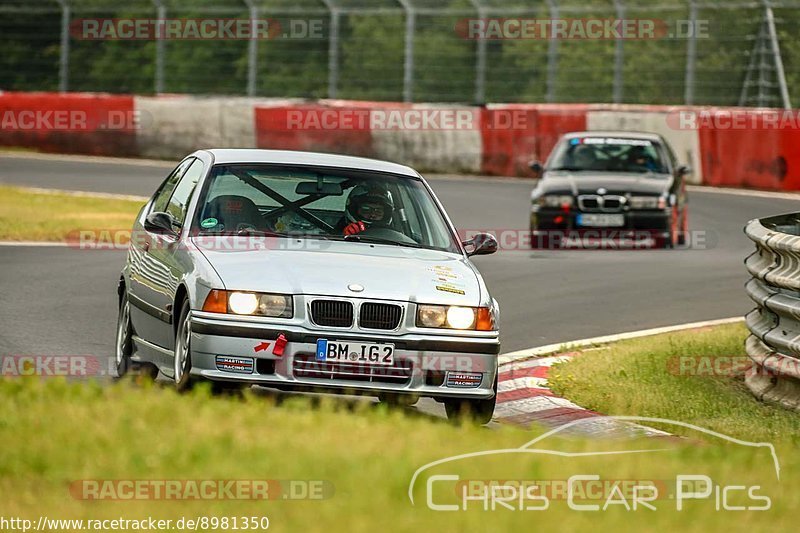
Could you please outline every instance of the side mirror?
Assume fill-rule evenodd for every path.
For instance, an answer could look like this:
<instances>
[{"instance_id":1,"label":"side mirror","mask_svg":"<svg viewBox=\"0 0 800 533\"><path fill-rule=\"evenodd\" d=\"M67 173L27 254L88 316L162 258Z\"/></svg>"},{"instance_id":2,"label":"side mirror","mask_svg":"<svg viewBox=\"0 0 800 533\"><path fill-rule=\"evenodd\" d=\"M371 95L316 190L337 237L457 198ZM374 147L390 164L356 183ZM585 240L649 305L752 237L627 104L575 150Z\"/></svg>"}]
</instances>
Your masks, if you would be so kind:
<instances>
[{"instance_id":1,"label":"side mirror","mask_svg":"<svg viewBox=\"0 0 800 533\"><path fill-rule=\"evenodd\" d=\"M692 170L688 165L679 165L677 169L677 174L680 176L685 176L691 174Z\"/></svg>"},{"instance_id":2,"label":"side mirror","mask_svg":"<svg viewBox=\"0 0 800 533\"><path fill-rule=\"evenodd\" d=\"M144 222L144 229L149 232L157 234L165 234L175 236L177 236L177 232L173 228L173 220L171 215L165 212L153 212L147 216Z\"/></svg>"},{"instance_id":3,"label":"side mirror","mask_svg":"<svg viewBox=\"0 0 800 533\"><path fill-rule=\"evenodd\" d=\"M541 163L537 160L529 161L529 167L534 174L535 179L540 179L542 175L543 171L543 167Z\"/></svg>"},{"instance_id":4,"label":"side mirror","mask_svg":"<svg viewBox=\"0 0 800 533\"><path fill-rule=\"evenodd\" d=\"M498 248L498 243L496 239L493 235L486 233L481 233L476 235L470 240L461 243L465 246L471 246L472 250L467 252L467 256L486 255L495 253Z\"/></svg>"}]
</instances>

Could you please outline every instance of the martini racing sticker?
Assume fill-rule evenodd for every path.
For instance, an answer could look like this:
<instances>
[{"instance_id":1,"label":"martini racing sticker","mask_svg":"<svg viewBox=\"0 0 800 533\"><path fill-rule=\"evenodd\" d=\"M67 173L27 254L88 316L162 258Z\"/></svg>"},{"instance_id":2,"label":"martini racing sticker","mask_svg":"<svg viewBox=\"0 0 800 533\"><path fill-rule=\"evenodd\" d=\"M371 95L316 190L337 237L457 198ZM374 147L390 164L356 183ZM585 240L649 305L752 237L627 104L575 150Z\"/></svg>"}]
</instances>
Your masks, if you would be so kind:
<instances>
[{"instance_id":1,"label":"martini racing sticker","mask_svg":"<svg viewBox=\"0 0 800 533\"><path fill-rule=\"evenodd\" d=\"M242 357L222 356L218 355L216 358L216 366L218 370L235 373L246 374L252 374L254 369L254 359L247 357Z\"/></svg>"}]
</instances>

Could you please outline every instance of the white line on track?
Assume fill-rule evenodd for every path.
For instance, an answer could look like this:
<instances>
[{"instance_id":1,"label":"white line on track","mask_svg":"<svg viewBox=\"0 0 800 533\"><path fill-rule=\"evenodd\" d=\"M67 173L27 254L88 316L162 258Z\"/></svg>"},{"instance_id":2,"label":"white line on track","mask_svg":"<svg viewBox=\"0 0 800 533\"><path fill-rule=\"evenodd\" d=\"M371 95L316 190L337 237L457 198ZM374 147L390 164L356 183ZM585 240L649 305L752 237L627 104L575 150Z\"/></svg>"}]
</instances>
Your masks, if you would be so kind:
<instances>
[{"instance_id":1,"label":"white line on track","mask_svg":"<svg viewBox=\"0 0 800 533\"><path fill-rule=\"evenodd\" d=\"M12 184L11 187L27 192L38 194L55 195L63 195L76 197L91 198L122 200L145 202L150 199L144 196L130 195L111 193L95 192L45 188L17 186Z\"/></svg>"},{"instance_id":2,"label":"white line on track","mask_svg":"<svg viewBox=\"0 0 800 533\"><path fill-rule=\"evenodd\" d=\"M0 157L5 157L19 159L27 159L57 161L70 162L81 162L92 163L119 164L143 166L167 168L174 168L178 161L177 159L173 161L138 158L130 158L103 156L98 156L67 154L56 154L37 152L18 151L10 150L0 150Z\"/></svg>"},{"instance_id":3,"label":"white line on track","mask_svg":"<svg viewBox=\"0 0 800 533\"><path fill-rule=\"evenodd\" d=\"M676 325L628 332L572 341L529 348L499 355L500 365L506 365L518 360L563 351L569 351L570 349L649 336L660 334L740 322L744 321L744 317L739 316L727 318Z\"/></svg>"},{"instance_id":4,"label":"white line on track","mask_svg":"<svg viewBox=\"0 0 800 533\"><path fill-rule=\"evenodd\" d=\"M4 246L31 247L66 247L67 243L62 241L58 242L38 241L0 241L0 246Z\"/></svg>"}]
</instances>

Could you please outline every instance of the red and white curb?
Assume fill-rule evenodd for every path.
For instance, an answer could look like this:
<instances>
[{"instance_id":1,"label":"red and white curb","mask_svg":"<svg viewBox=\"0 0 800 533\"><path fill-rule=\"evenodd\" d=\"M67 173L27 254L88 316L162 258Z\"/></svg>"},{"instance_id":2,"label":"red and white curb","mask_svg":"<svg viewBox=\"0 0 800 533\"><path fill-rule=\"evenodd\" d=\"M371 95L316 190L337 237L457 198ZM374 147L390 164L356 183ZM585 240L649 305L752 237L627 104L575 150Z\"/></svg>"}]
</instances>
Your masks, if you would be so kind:
<instances>
[{"instance_id":1,"label":"red and white curb","mask_svg":"<svg viewBox=\"0 0 800 533\"><path fill-rule=\"evenodd\" d=\"M498 423L526 427L537 425L553 428L578 420L584 421L573 426L566 433L595 438L622 438L668 436L668 433L636 424L610 419L602 414L582 407L564 398L555 395L546 385L550 368L553 364L565 361L582 352L569 352L547 357L513 363L500 370L498 381L498 401L493 420Z\"/></svg>"},{"instance_id":2,"label":"red and white curb","mask_svg":"<svg viewBox=\"0 0 800 533\"><path fill-rule=\"evenodd\" d=\"M740 317L692 323L581 340L563 344L538 347L511 353L501 356L498 380L498 396L493 422L528 427L535 424L547 427L558 427L577 420L587 420L570 428L571 433L594 437L638 437L669 436L669 433L639 425L614 419L580 406L567 399L555 395L548 386L549 371L553 364L566 361L600 344L670 332L702 328L742 321ZM564 346L584 348L580 350L565 351ZM544 357L539 356L553 353L557 354Z\"/></svg>"}]
</instances>

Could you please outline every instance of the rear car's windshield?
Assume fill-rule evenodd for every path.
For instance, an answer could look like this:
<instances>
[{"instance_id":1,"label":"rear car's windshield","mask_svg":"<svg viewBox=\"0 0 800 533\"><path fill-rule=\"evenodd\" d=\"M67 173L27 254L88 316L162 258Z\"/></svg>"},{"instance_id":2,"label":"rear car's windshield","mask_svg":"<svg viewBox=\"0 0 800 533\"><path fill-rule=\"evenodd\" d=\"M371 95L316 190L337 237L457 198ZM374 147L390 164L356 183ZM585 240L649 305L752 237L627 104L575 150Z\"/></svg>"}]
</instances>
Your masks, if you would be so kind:
<instances>
[{"instance_id":1,"label":"rear car's windshield","mask_svg":"<svg viewBox=\"0 0 800 533\"><path fill-rule=\"evenodd\" d=\"M454 238L441 212L423 183L417 179L370 172L251 164L215 165L199 201L195 225L200 234L258 234L281 235L303 238L317 238L435 249L458 253ZM356 235L347 235L346 228L353 224L361 225Z\"/></svg>"},{"instance_id":2,"label":"rear car's windshield","mask_svg":"<svg viewBox=\"0 0 800 533\"><path fill-rule=\"evenodd\" d=\"M578 172L587 171L609 171L639 173L666 173L667 169L661 155L660 145L650 140L613 137L586 136L566 139L559 143L549 160L547 166L547 170L561 170Z\"/></svg>"}]
</instances>

